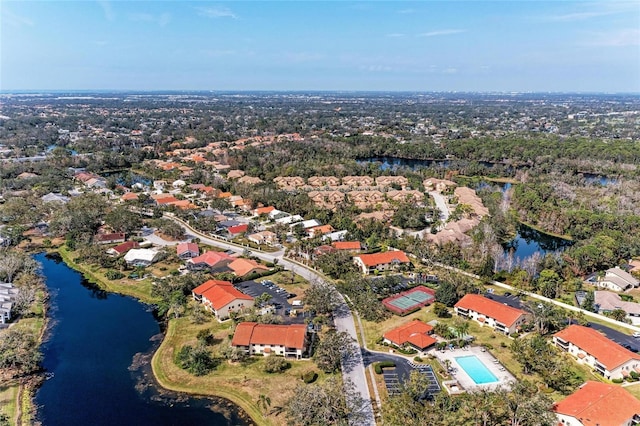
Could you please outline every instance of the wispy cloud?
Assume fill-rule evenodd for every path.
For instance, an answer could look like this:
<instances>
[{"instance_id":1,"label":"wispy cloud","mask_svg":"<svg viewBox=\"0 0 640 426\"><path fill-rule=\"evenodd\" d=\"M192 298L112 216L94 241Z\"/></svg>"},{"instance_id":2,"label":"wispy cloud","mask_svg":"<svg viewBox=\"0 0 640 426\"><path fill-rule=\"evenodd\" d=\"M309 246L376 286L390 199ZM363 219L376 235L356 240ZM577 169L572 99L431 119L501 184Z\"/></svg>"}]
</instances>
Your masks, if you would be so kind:
<instances>
[{"instance_id":1,"label":"wispy cloud","mask_svg":"<svg viewBox=\"0 0 640 426\"><path fill-rule=\"evenodd\" d=\"M166 26L171 20L171 15L168 13L163 13L159 15L155 15L144 13L140 13L136 14L129 15L129 20L137 22L148 22L155 23L162 27Z\"/></svg>"},{"instance_id":2,"label":"wispy cloud","mask_svg":"<svg viewBox=\"0 0 640 426\"><path fill-rule=\"evenodd\" d=\"M114 21L115 19L115 13L112 6L111 2L107 0L98 0L98 3L102 9L106 20L110 21Z\"/></svg>"},{"instance_id":3,"label":"wispy cloud","mask_svg":"<svg viewBox=\"0 0 640 426\"><path fill-rule=\"evenodd\" d=\"M406 36L405 34L401 33L389 33L391 34L387 34L386 37L395 38L401 38Z\"/></svg>"},{"instance_id":4,"label":"wispy cloud","mask_svg":"<svg viewBox=\"0 0 640 426\"><path fill-rule=\"evenodd\" d=\"M594 36L591 40L586 42L585 44L591 46L608 46L612 47L635 46L640 46L640 29L634 28L629 29L620 29L607 33L602 33L594 34Z\"/></svg>"},{"instance_id":5,"label":"wispy cloud","mask_svg":"<svg viewBox=\"0 0 640 426\"><path fill-rule=\"evenodd\" d=\"M466 30L462 29L447 29L443 30L437 30L418 34L419 37L430 37L441 36L457 34L466 32Z\"/></svg>"},{"instance_id":6,"label":"wispy cloud","mask_svg":"<svg viewBox=\"0 0 640 426\"><path fill-rule=\"evenodd\" d=\"M198 15L210 18L230 18L237 19L238 17L233 11L226 7L220 6L214 7L197 7Z\"/></svg>"},{"instance_id":7,"label":"wispy cloud","mask_svg":"<svg viewBox=\"0 0 640 426\"><path fill-rule=\"evenodd\" d=\"M416 12L416 10L414 9L409 8L405 9L399 10L396 12L399 14L411 14Z\"/></svg>"},{"instance_id":8,"label":"wispy cloud","mask_svg":"<svg viewBox=\"0 0 640 426\"><path fill-rule=\"evenodd\" d=\"M0 15L2 24L5 24L9 26L17 28L19 27L28 26L32 27L36 24L31 19L21 16L17 15L11 11L4 5L2 9L2 13Z\"/></svg>"},{"instance_id":9,"label":"wispy cloud","mask_svg":"<svg viewBox=\"0 0 640 426\"><path fill-rule=\"evenodd\" d=\"M550 21L565 22L580 21L603 16L610 15L610 12L577 12L573 13L547 16L546 19Z\"/></svg>"}]
</instances>

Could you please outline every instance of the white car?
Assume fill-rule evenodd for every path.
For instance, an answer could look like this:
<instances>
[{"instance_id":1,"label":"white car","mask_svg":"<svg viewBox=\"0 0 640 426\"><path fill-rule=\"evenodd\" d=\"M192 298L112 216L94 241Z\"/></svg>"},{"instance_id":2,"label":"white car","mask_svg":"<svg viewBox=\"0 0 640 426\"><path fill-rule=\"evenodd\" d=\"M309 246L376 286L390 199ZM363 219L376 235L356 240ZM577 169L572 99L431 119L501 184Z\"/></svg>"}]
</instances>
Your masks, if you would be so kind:
<instances>
[{"instance_id":1,"label":"white car","mask_svg":"<svg viewBox=\"0 0 640 426\"><path fill-rule=\"evenodd\" d=\"M640 338L640 332L635 332L631 335L635 338Z\"/></svg>"}]
</instances>

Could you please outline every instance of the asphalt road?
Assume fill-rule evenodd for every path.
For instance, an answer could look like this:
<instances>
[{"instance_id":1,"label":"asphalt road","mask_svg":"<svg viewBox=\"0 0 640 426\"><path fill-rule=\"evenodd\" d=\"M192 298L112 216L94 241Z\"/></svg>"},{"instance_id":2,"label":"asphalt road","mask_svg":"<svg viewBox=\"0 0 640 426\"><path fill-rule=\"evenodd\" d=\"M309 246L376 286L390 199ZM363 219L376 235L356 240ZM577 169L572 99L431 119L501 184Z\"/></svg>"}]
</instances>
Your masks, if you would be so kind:
<instances>
[{"instance_id":1,"label":"asphalt road","mask_svg":"<svg viewBox=\"0 0 640 426\"><path fill-rule=\"evenodd\" d=\"M353 316L342 295L338 293L340 297L341 303L334 316L334 322L337 330L346 332L353 338L353 357L343 359L343 377L350 379L361 396L365 405L359 409L364 415L364 420L353 426L367 426L376 424L369 389L367 383L361 349L358 344L356 329ZM312 284L324 282L323 278L313 271L284 258L284 250L268 253L250 249L253 256L270 263L278 258L278 264L304 278ZM243 252L245 248L209 237L194 230L172 216L165 215L166 218L173 220L184 228L188 237L199 238L203 243L239 253Z\"/></svg>"},{"instance_id":2,"label":"asphalt road","mask_svg":"<svg viewBox=\"0 0 640 426\"><path fill-rule=\"evenodd\" d=\"M590 327L603 333L606 337L623 346L624 346L633 351L636 352L640 351L640 338L635 338L629 335L616 330L604 325L602 325L595 323L589 323Z\"/></svg>"}]
</instances>

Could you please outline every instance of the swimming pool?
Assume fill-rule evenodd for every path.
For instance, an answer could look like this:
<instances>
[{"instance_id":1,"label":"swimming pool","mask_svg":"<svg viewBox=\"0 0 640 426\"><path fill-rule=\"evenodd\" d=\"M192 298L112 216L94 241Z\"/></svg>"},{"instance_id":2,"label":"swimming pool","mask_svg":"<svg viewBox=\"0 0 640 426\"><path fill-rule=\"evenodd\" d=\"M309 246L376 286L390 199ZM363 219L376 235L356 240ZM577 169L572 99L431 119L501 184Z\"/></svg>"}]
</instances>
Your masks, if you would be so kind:
<instances>
[{"instance_id":1,"label":"swimming pool","mask_svg":"<svg viewBox=\"0 0 640 426\"><path fill-rule=\"evenodd\" d=\"M498 382L498 378L482 363L478 357L474 355L469 355L471 356L455 357L455 360L460 366L471 378L476 384L484 384Z\"/></svg>"}]
</instances>

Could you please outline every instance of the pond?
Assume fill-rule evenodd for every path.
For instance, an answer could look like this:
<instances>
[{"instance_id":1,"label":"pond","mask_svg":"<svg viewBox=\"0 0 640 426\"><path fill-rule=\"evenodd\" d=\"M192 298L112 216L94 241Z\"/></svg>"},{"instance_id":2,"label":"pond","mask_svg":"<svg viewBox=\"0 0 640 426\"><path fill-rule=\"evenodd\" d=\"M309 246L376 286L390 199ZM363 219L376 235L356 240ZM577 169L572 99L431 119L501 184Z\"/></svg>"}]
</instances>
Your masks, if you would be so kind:
<instances>
[{"instance_id":1,"label":"pond","mask_svg":"<svg viewBox=\"0 0 640 426\"><path fill-rule=\"evenodd\" d=\"M130 297L107 293L84 280L81 274L71 269L58 258L39 254L34 257L41 263L51 297L49 315L51 327L42 348L44 357L43 365L49 377L36 393L35 403L38 408L37 418L44 425L181 425L245 425L251 423L240 409L225 399L199 398L160 389L155 382L150 367L151 356L161 341L162 334L151 308Z\"/></svg>"},{"instance_id":2,"label":"pond","mask_svg":"<svg viewBox=\"0 0 640 426\"><path fill-rule=\"evenodd\" d=\"M516 237L510 242L504 246L506 253L514 250L514 258L522 260L538 252L543 256L548 253L561 251L573 244L572 241L553 236L536 230L521 223L517 229Z\"/></svg>"}]
</instances>

